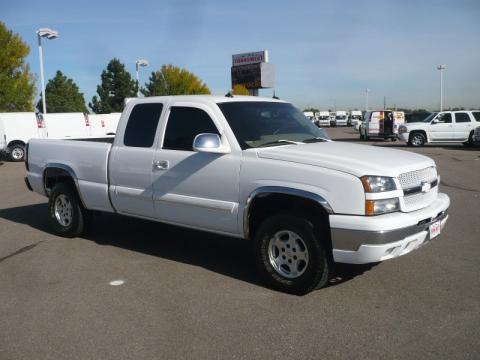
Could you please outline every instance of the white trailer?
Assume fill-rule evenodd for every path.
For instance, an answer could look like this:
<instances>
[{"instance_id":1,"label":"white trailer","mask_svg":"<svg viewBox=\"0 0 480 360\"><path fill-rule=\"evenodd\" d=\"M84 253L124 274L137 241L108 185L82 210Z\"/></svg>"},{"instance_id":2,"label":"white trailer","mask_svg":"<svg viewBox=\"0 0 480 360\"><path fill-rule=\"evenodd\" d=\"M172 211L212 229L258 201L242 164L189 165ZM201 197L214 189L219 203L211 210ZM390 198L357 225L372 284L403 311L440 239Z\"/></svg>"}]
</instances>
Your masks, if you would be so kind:
<instances>
[{"instance_id":1,"label":"white trailer","mask_svg":"<svg viewBox=\"0 0 480 360\"><path fill-rule=\"evenodd\" d=\"M5 154L13 161L21 161L24 159L25 147L29 139L36 138L46 138L46 133L45 124L40 114L36 114L33 112L16 112L12 113L0 113L0 152Z\"/></svg>"}]
</instances>

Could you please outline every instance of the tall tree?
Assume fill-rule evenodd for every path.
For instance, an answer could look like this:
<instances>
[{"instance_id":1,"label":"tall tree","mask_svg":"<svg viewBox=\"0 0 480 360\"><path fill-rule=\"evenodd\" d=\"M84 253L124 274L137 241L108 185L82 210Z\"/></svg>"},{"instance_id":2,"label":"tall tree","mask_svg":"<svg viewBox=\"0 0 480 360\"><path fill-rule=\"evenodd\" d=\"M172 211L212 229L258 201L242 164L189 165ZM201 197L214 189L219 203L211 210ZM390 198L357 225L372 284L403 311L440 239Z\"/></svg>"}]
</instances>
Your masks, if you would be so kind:
<instances>
[{"instance_id":1,"label":"tall tree","mask_svg":"<svg viewBox=\"0 0 480 360\"><path fill-rule=\"evenodd\" d=\"M146 96L180 95L205 94L210 94L209 88L194 74L184 69L171 65L163 65L159 71L153 72L149 78L149 83L147 83L145 88L140 91Z\"/></svg>"},{"instance_id":2,"label":"tall tree","mask_svg":"<svg viewBox=\"0 0 480 360\"><path fill-rule=\"evenodd\" d=\"M6 25L0 21L0 112L29 111L33 111L33 104L35 89L35 78L31 73L28 65L24 59L29 55L30 50L27 44L23 42L19 35L7 29Z\"/></svg>"},{"instance_id":3,"label":"tall tree","mask_svg":"<svg viewBox=\"0 0 480 360\"><path fill-rule=\"evenodd\" d=\"M100 113L121 112L124 107L124 100L128 97L136 97L138 90L138 84L131 76L129 72L125 69L125 65L120 62L119 59L113 58L108 64L106 70L103 71L101 75L101 84L97 86L97 92L98 96L93 96L92 101L88 106L96 113Z\"/></svg>"},{"instance_id":4,"label":"tall tree","mask_svg":"<svg viewBox=\"0 0 480 360\"><path fill-rule=\"evenodd\" d=\"M83 93L80 92L78 87L72 79L68 78L58 69L54 78L49 80L45 90L47 110L49 113L66 112L87 112L87 107L86 109ZM42 112L42 99L41 97L37 105L37 109Z\"/></svg>"}]
</instances>

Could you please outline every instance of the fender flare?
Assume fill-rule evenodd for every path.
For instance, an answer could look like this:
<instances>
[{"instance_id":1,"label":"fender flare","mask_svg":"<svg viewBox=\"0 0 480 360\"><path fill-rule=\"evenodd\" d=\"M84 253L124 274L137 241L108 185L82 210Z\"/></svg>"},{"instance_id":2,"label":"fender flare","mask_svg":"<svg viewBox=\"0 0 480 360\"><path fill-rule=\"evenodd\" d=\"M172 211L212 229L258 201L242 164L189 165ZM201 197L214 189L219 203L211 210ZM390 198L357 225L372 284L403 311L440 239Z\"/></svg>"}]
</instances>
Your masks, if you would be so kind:
<instances>
[{"instance_id":1,"label":"fender flare","mask_svg":"<svg viewBox=\"0 0 480 360\"><path fill-rule=\"evenodd\" d=\"M333 209L326 199L320 195L307 191L294 188L278 186L263 186L258 188L251 192L247 199L243 212L243 237L248 240L249 236L249 218L250 208L253 201L256 197L266 194L283 194L290 195L315 201L317 203L329 214L333 214L334 213Z\"/></svg>"},{"instance_id":2,"label":"fender flare","mask_svg":"<svg viewBox=\"0 0 480 360\"><path fill-rule=\"evenodd\" d=\"M70 166L60 163L49 163L47 164L46 164L42 171L42 178L44 190L45 194L49 195L49 192L47 191L46 184L46 175L48 170L51 169L59 169L65 171L72 179L78 195L81 202L84 208L86 208L84 200L83 200L78 181L78 179L75 172Z\"/></svg>"}]
</instances>

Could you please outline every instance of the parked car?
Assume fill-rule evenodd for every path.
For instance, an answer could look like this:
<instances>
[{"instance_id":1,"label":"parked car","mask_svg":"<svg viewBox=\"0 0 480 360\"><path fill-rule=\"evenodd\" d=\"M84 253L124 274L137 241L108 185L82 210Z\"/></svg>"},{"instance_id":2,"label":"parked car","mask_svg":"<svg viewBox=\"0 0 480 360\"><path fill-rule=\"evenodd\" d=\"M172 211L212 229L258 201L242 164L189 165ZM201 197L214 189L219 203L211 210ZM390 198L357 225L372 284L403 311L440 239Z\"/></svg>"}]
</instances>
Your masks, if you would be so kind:
<instances>
[{"instance_id":1,"label":"parked car","mask_svg":"<svg viewBox=\"0 0 480 360\"><path fill-rule=\"evenodd\" d=\"M36 114L32 112L16 112L12 113L0 113L0 152L12 161L23 161L25 152L25 146L29 139L46 137L46 133L45 124L40 114Z\"/></svg>"},{"instance_id":2,"label":"parked car","mask_svg":"<svg viewBox=\"0 0 480 360\"><path fill-rule=\"evenodd\" d=\"M347 115L346 111L336 111L335 114L335 126L347 126Z\"/></svg>"},{"instance_id":3,"label":"parked car","mask_svg":"<svg viewBox=\"0 0 480 360\"><path fill-rule=\"evenodd\" d=\"M422 146L427 143L436 143L440 142L457 143L461 143L473 145L473 137L474 129L480 125L480 110L470 111L463 110L461 111L445 111L433 113L422 122L409 124L405 124L399 128L399 134L401 139L411 146Z\"/></svg>"},{"instance_id":4,"label":"parked car","mask_svg":"<svg viewBox=\"0 0 480 360\"><path fill-rule=\"evenodd\" d=\"M385 110L387 111L367 111L364 116L364 120L361 124L359 129L360 135L360 139L367 140L371 138L377 138L390 139L393 141L397 140L399 127L404 124L404 113L395 111Z\"/></svg>"},{"instance_id":5,"label":"parked car","mask_svg":"<svg viewBox=\"0 0 480 360\"><path fill-rule=\"evenodd\" d=\"M318 115L317 125L321 127L329 127L330 125L330 115L328 111L320 111Z\"/></svg>"},{"instance_id":6,"label":"parked car","mask_svg":"<svg viewBox=\"0 0 480 360\"><path fill-rule=\"evenodd\" d=\"M362 113L361 111L353 110L350 113L350 115L347 122L347 125L350 126L356 127L362 120ZM357 129L358 131L358 128Z\"/></svg>"},{"instance_id":7,"label":"parked car","mask_svg":"<svg viewBox=\"0 0 480 360\"><path fill-rule=\"evenodd\" d=\"M478 146L480 146L480 126L478 127L475 128L472 138L473 144L473 145Z\"/></svg>"},{"instance_id":8,"label":"parked car","mask_svg":"<svg viewBox=\"0 0 480 360\"><path fill-rule=\"evenodd\" d=\"M449 196L438 191L439 178L434 160L425 156L409 152L331 141L325 137L325 131L317 127L290 104L279 100L254 97L173 96L141 98L129 101L122 114L113 144L87 141L32 139L27 146L26 187L49 198L48 218L55 233L67 237L80 236L93 211L112 212L242 238L253 242L256 262L260 273L273 288L301 295L328 283L334 262L357 264L376 262L398 257L418 248L436 237L442 232L448 218ZM161 236L153 236L152 241L161 240Z\"/></svg>"},{"instance_id":9,"label":"parked car","mask_svg":"<svg viewBox=\"0 0 480 360\"><path fill-rule=\"evenodd\" d=\"M421 122L431 114L430 112L414 112L412 113L405 113L405 122L408 123Z\"/></svg>"}]
</instances>

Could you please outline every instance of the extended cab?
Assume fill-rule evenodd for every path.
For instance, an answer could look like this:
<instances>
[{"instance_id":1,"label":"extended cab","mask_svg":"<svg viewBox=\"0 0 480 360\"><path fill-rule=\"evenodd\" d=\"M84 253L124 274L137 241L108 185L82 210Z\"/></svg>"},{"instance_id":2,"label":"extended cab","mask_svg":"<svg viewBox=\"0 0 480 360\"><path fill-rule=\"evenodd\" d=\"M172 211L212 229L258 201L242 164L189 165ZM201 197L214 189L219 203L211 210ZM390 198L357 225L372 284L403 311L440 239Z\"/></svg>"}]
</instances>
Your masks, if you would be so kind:
<instances>
[{"instance_id":1,"label":"extended cab","mask_svg":"<svg viewBox=\"0 0 480 360\"><path fill-rule=\"evenodd\" d=\"M422 146L427 143L437 143L441 142L458 143L463 143L467 145L473 145L473 137L474 129L480 125L480 110L472 111L461 110L463 111L444 111L431 114L421 122L403 124L399 129L399 135L401 139L411 146Z\"/></svg>"},{"instance_id":2,"label":"extended cab","mask_svg":"<svg viewBox=\"0 0 480 360\"><path fill-rule=\"evenodd\" d=\"M418 248L440 234L448 218L449 197L438 191L440 179L434 161L427 157L413 153L331 141L323 136L324 132L290 104L282 101L255 97L173 96L130 100L122 114L113 144L100 142L65 140L31 140L27 148L27 187L49 198L49 218L56 233L68 237L80 236L93 211L111 212L213 232L253 241L258 269L270 285L283 291L302 294L327 284L334 262L358 264L376 262L398 257Z\"/></svg>"}]
</instances>

